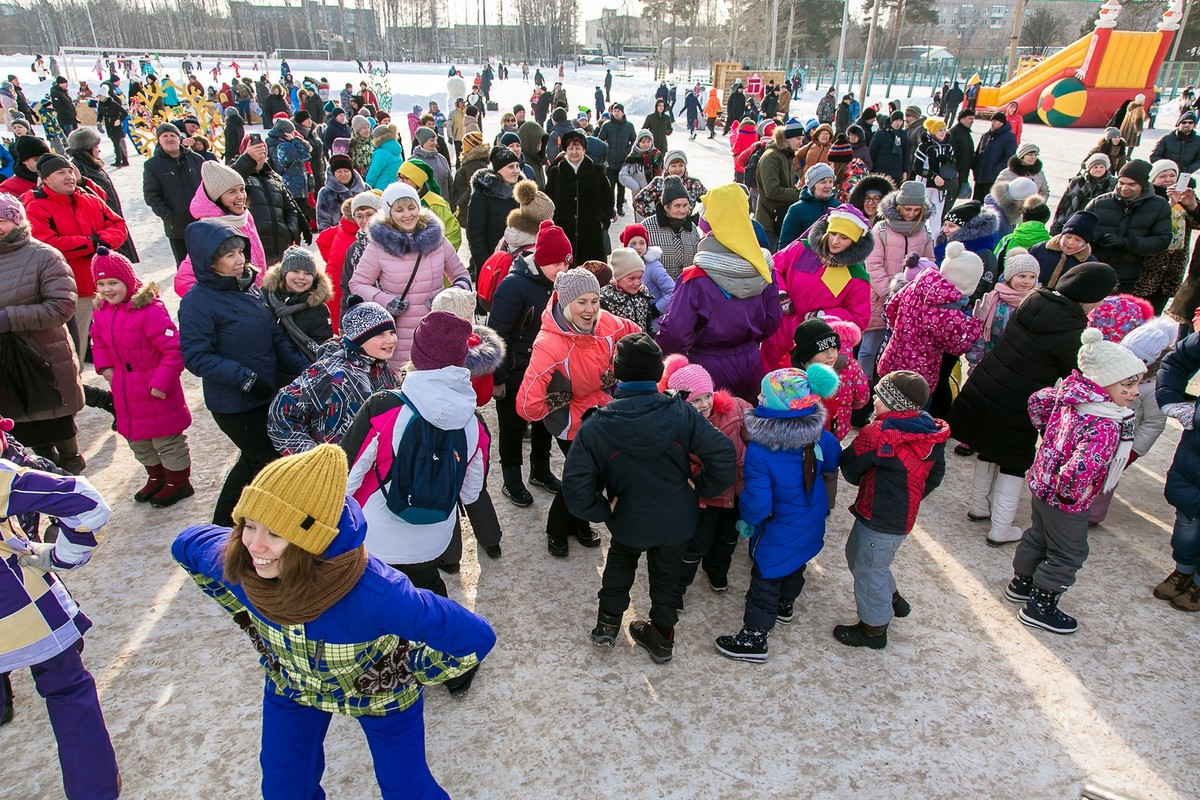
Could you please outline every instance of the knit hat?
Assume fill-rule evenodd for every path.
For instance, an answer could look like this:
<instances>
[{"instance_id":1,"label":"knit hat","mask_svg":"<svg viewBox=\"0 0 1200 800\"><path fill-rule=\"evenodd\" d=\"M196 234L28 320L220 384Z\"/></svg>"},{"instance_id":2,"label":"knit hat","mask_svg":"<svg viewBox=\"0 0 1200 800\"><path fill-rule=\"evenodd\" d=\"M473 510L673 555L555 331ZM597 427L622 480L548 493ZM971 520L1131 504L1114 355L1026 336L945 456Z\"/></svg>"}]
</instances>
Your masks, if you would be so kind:
<instances>
[{"instance_id":1,"label":"knit hat","mask_svg":"<svg viewBox=\"0 0 1200 800\"><path fill-rule=\"evenodd\" d=\"M965 249L965 245L958 241L952 241L946 246L945 255L940 268L941 275L955 285L963 295L969 295L974 292L983 274L984 267L981 258L975 253Z\"/></svg>"},{"instance_id":2,"label":"knit hat","mask_svg":"<svg viewBox=\"0 0 1200 800\"><path fill-rule=\"evenodd\" d=\"M791 354L793 365L802 368L819 353L823 351L840 349L840 337L823 318L813 317L802 322L797 326L793 334L794 346Z\"/></svg>"},{"instance_id":3,"label":"knit hat","mask_svg":"<svg viewBox=\"0 0 1200 800\"><path fill-rule=\"evenodd\" d=\"M636 251L626 247L613 249L609 259L614 282L636 272L644 272L646 266Z\"/></svg>"},{"instance_id":4,"label":"knit hat","mask_svg":"<svg viewBox=\"0 0 1200 800\"><path fill-rule=\"evenodd\" d=\"M606 286L612 283L613 279L613 275L612 270L607 262L598 260L586 260L578 267L591 273L596 278L597 282L600 286Z\"/></svg>"},{"instance_id":5,"label":"knit hat","mask_svg":"<svg viewBox=\"0 0 1200 800\"><path fill-rule=\"evenodd\" d=\"M347 169L353 171L354 168L353 163L349 156L345 154L338 154L332 156L329 160L329 170L334 173L339 169Z\"/></svg>"},{"instance_id":6,"label":"knit hat","mask_svg":"<svg viewBox=\"0 0 1200 800\"><path fill-rule=\"evenodd\" d=\"M557 302L560 309L566 308L569 304L582 295L588 293L600 294L600 286L596 276L589 270L577 267L563 271L556 276L554 283L554 289L557 294Z\"/></svg>"},{"instance_id":7,"label":"knit hat","mask_svg":"<svg viewBox=\"0 0 1200 800\"><path fill-rule=\"evenodd\" d=\"M372 143L377 147L387 140L394 140L398 138L398 128L394 125L381 122L371 130ZM430 129L424 128L418 128L417 142L420 142L420 131Z\"/></svg>"},{"instance_id":8,"label":"knit hat","mask_svg":"<svg viewBox=\"0 0 1200 800\"><path fill-rule=\"evenodd\" d=\"M1016 154L1017 158L1022 158L1029 154L1040 154L1040 148L1035 143L1026 141L1017 149Z\"/></svg>"},{"instance_id":9,"label":"knit hat","mask_svg":"<svg viewBox=\"0 0 1200 800\"><path fill-rule=\"evenodd\" d=\"M552 220L547 219L540 222L533 254L535 263L542 266L560 263L566 263L569 267L573 260L572 247L562 228L554 224Z\"/></svg>"},{"instance_id":10,"label":"knit hat","mask_svg":"<svg viewBox=\"0 0 1200 800\"><path fill-rule=\"evenodd\" d=\"M854 150L845 134L838 134L835 139L828 152L828 158L830 163L849 163L854 157Z\"/></svg>"},{"instance_id":11,"label":"knit hat","mask_svg":"<svg viewBox=\"0 0 1200 800\"><path fill-rule=\"evenodd\" d=\"M917 206L924 207L926 203L926 185L917 181L905 181L901 186L896 197L896 206Z\"/></svg>"},{"instance_id":12,"label":"knit hat","mask_svg":"<svg viewBox=\"0 0 1200 800\"><path fill-rule=\"evenodd\" d=\"M382 209L382 201L381 194L374 191L364 191L354 196L351 205L351 212L352 214L364 208L369 208L378 211Z\"/></svg>"},{"instance_id":13,"label":"knit hat","mask_svg":"<svg viewBox=\"0 0 1200 800\"><path fill-rule=\"evenodd\" d=\"M295 125L299 125L304 122L311 120L311 116L307 110L302 109L293 114L292 120Z\"/></svg>"},{"instance_id":14,"label":"knit hat","mask_svg":"<svg viewBox=\"0 0 1200 800\"><path fill-rule=\"evenodd\" d=\"M1088 326L1100 330L1106 342L1119 342L1124 336L1154 317L1154 309L1147 300L1127 294L1119 294L1107 297L1088 313Z\"/></svg>"},{"instance_id":15,"label":"knit hat","mask_svg":"<svg viewBox=\"0 0 1200 800\"><path fill-rule=\"evenodd\" d=\"M995 110L989 117L990 121L996 121L1007 122L1007 116L1003 110Z\"/></svg>"},{"instance_id":16,"label":"knit hat","mask_svg":"<svg viewBox=\"0 0 1200 800\"><path fill-rule=\"evenodd\" d=\"M782 135L784 139L796 138L803 136L805 129L804 125L799 121L795 119L791 119L782 125Z\"/></svg>"},{"instance_id":17,"label":"knit hat","mask_svg":"<svg viewBox=\"0 0 1200 800\"><path fill-rule=\"evenodd\" d=\"M804 174L804 185L811 190L820 181L828 178L831 179L835 177L833 169L828 163L820 162L808 168Z\"/></svg>"},{"instance_id":18,"label":"knit hat","mask_svg":"<svg viewBox=\"0 0 1200 800\"><path fill-rule=\"evenodd\" d=\"M661 207L665 208L675 201L681 199L690 199L686 191L681 178L674 175L668 175L664 177L660 197Z\"/></svg>"},{"instance_id":19,"label":"knit hat","mask_svg":"<svg viewBox=\"0 0 1200 800\"><path fill-rule=\"evenodd\" d=\"M489 156L489 160L492 170L497 172L501 169L511 164L520 164L520 157L506 146L500 145L492 147Z\"/></svg>"},{"instance_id":20,"label":"knit hat","mask_svg":"<svg viewBox=\"0 0 1200 800\"><path fill-rule=\"evenodd\" d=\"M1074 213L1070 216L1062 228L1061 233L1071 233L1078 236L1089 243L1095 238L1096 228L1099 222L1097 215L1090 211L1082 210Z\"/></svg>"},{"instance_id":21,"label":"knit hat","mask_svg":"<svg viewBox=\"0 0 1200 800\"><path fill-rule=\"evenodd\" d=\"M643 138L649 138L651 141L651 148L653 145L653 133L648 129L640 129L637 134L634 141L635 145Z\"/></svg>"},{"instance_id":22,"label":"knit hat","mask_svg":"<svg viewBox=\"0 0 1200 800\"><path fill-rule=\"evenodd\" d=\"M845 236L854 242L858 242L869 229L868 223L854 207L847 204L830 210L826 215L827 223L827 233L836 233Z\"/></svg>"},{"instance_id":23,"label":"knit hat","mask_svg":"<svg viewBox=\"0 0 1200 800\"><path fill-rule=\"evenodd\" d=\"M515 115L526 110L524 106L518 103L514 105L511 112Z\"/></svg>"},{"instance_id":24,"label":"knit hat","mask_svg":"<svg viewBox=\"0 0 1200 800\"><path fill-rule=\"evenodd\" d=\"M23 115L18 112L10 112L9 128L14 134L21 135L32 135L33 131L32 124ZM24 131L24 133L18 133L17 126L20 126Z\"/></svg>"},{"instance_id":25,"label":"knit hat","mask_svg":"<svg viewBox=\"0 0 1200 800\"><path fill-rule=\"evenodd\" d=\"M552 219L554 211L554 204L548 196L539 190L535 181L526 179L518 182L513 189L513 197L519 204L517 208L510 211L506 220L506 225L532 237L537 237L541 222Z\"/></svg>"},{"instance_id":26,"label":"knit hat","mask_svg":"<svg viewBox=\"0 0 1200 800\"><path fill-rule=\"evenodd\" d=\"M701 365L689 363L686 357L680 354L675 354L668 357L665 362L663 379L660 379L660 390L669 389L686 393L689 398L714 393L715 389L711 375Z\"/></svg>"},{"instance_id":27,"label":"knit hat","mask_svg":"<svg viewBox=\"0 0 1200 800\"><path fill-rule=\"evenodd\" d=\"M1039 195L1034 195L1025 199L1022 204L1022 221L1029 221L1047 223L1050 221L1050 209L1043 198Z\"/></svg>"},{"instance_id":28,"label":"knit hat","mask_svg":"<svg viewBox=\"0 0 1200 800\"><path fill-rule=\"evenodd\" d=\"M126 300L142 287L131 263L123 254L102 245L97 247L91 263L91 270L94 281L106 279L115 279L121 281L126 287Z\"/></svg>"},{"instance_id":29,"label":"knit hat","mask_svg":"<svg viewBox=\"0 0 1200 800\"><path fill-rule=\"evenodd\" d=\"M974 118L976 115L975 109L967 108L960 111L956 117L957 121L962 122L966 117Z\"/></svg>"},{"instance_id":30,"label":"knit hat","mask_svg":"<svg viewBox=\"0 0 1200 800\"><path fill-rule=\"evenodd\" d=\"M921 109L916 105L909 105L904 108L904 115L918 117L922 116Z\"/></svg>"},{"instance_id":31,"label":"knit hat","mask_svg":"<svg viewBox=\"0 0 1200 800\"><path fill-rule=\"evenodd\" d=\"M1116 127L1107 127L1104 132L1104 138L1106 139L1113 140L1120 139L1122 135L1120 129Z\"/></svg>"},{"instance_id":32,"label":"knit hat","mask_svg":"<svg viewBox=\"0 0 1200 800\"><path fill-rule=\"evenodd\" d=\"M283 136L295 133L295 124L289 119L285 118L275 119L271 130L278 135Z\"/></svg>"},{"instance_id":33,"label":"knit hat","mask_svg":"<svg viewBox=\"0 0 1200 800\"><path fill-rule=\"evenodd\" d=\"M419 206L420 202L419 196L417 190L407 184L400 181L395 181L387 186L384 190L381 198L382 204L390 209L393 204L399 200L405 198L410 199Z\"/></svg>"},{"instance_id":34,"label":"knit hat","mask_svg":"<svg viewBox=\"0 0 1200 800\"><path fill-rule=\"evenodd\" d=\"M0 192L0 220L6 220L21 226L26 220L26 214L24 206L16 196L5 192Z\"/></svg>"},{"instance_id":35,"label":"knit hat","mask_svg":"<svg viewBox=\"0 0 1200 800\"><path fill-rule=\"evenodd\" d=\"M1126 163L1121 169L1118 174L1119 177L1124 177L1135 181L1143 187L1149 186L1151 166L1148 162L1139 159L1135 159Z\"/></svg>"},{"instance_id":36,"label":"knit hat","mask_svg":"<svg viewBox=\"0 0 1200 800\"><path fill-rule=\"evenodd\" d=\"M920 411L929 399L929 388L925 379L918 373L907 370L898 370L891 372L880 378L875 388L876 394L888 408L894 411Z\"/></svg>"},{"instance_id":37,"label":"knit hat","mask_svg":"<svg viewBox=\"0 0 1200 800\"><path fill-rule=\"evenodd\" d=\"M558 107L553 110L551 116L552 122L557 124L566 122L567 118L566 108Z\"/></svg>"},{"instance_id":38,"label":"knit hat","mask_svg":"<svg viewBox=\"0 0 1200 800\"><path fill-rule=\"evenodd\" d=\"M173 133L180 136L180 129L170 122L165 122L158 125L155 130L155 134L156 140L163 135L169 133Z\"/></svg>"},{"instance_id":39,"label":"knit hat","mask_svg":"<svg viewBox=\"0 0 1200 800\"><path fill-rule=\"evenodd\" d=\"M505 131L500 134L498 141L499 145L507 146L515 144L519 145L521 142L519 135L512 131Z\"/></svg>"},{"instance_id":40,"label":"knit hat","mask_svg":"<svg viewBox=\"0 0 1200 800\"><path fill-rule=\"evenodd\" d=\"M1098 303L1110 294L1117 285L1117 275L1110 265L1100 262L1085 262L1065 272L1055 286L1055 291L1065 297L1078 303Z\"/></svg>"},{"instance_id":41,"label":"knit hat","mask_svg":"<svg viewBox=\"0 0 1200 800\"><path fill-rule=\"evenodd\" d=\"M688 162L687 155L681 150L669 150L664 156L663 161L663 166L664 172L669 165L675 161L682 161L686 166Z\"/></svg>"},{"instance_id":42,"label":"knit hat","mask_svg":"<svg viewBox=\"0 0 1200 800\"><path fill-rule=\"evenodd\" d=\"M435 311L446 311L473 324L476 306L477 294L473 291L454 286L446 288L439 292L432 300L431 308Z\"/></svg>"},{"instance_id":43,"label":"knit hat","mask_svg":"<svg viewBox=\"0 0 1200 800\"><path fill-rule=\"evenodd\" d=\"M1016 177L1008 184L1008 192L1010 197L1014 200L1021 201L1038 193L1037 184L1032 179L1025 177Z\"/></svg>"},{"instance_id":44,"label":"knit hat","mask_svg":"<svg viewBox=\"0 0 1200 800\"><path fill-rule=\"evenodd\" d=\"M244 488L232 514L234 522L239 524L246 519L252 519L292 544L313 555L321 555L335 539L345 499L348 465L345 452L337 445L321 444L313 449L281 458L270 463L261 470L250 484Z\"/></svg>"},{"instance_id":45,"label":"knit hat","mask_svg":"<svg viewBox=\"0 0 1200 800\"><path fill-rule=\"evenodd\" d=\"M1011 247L1005 253L1005 268L1001 279L1006 283L1021 273L1031 273L1037 276L1040 271L1040 266L1036 259L1023 247Z\"/></svg>"},{"instance_id":46,"label":"knit hat","mask_svg":"<svg viewBox=\"0 0 1200 800\"><path fill-rule=\"evenodd\" d=\"M410 359L417 370L434 370L449 366L464 366L468 352L468 338L472 332L471 323L447 311L432 311L421 320L413 334L412 347L410 351Z\"/></svg>"},{"instance_id":47,"label":"knit hat","mask_svg":"<svg viewBox=\"0 0 1200 800\"><path fill-rule=\"evenodd\" d=\"M223 194L238 186L245 186L245 182L242 176L232 168L214 160L204 161L201 167L201 184L208 199L215 203Z\"/></svg>"},{"instance_id":48,"label":"knit hat","mask_svg":"<svg viewBox=\"0 0 1200 800\"><path fill-rule=\"evenodd\" d=\"M1189 121L1195 124L1196 120L1196 115L1193 110L1188 110L1179 116L1177 120L1177 124Z\"/></svg>"},{"instance_id":49,"label":"knit hat","mask_svg":"<svg viewBox=\"0 0 1200 800\"><path fill-rule=\"evenodd\" d=\"M351 295L348 301L348 307L341 319L340 329L342 337L353 344L360 346L375 336L388 331L396 331L395 318L380 304L363 300L357 295Z\"/></svg>"},{"instance_id":50,"label":"knit hat","mask_svg":"<svg viewBox=\"0 0 1200 800\"><path fill-rule=\"evenodd\" d=\"M1130 350L1114 342L1105 341L1103 333L1098 329L1089 327L1084 330L1081 337L1081 345L1077 357L1077 363L1081 373L1100 386L1106 387L1143 374L1146 370L1146 364Z\"/></svg>"},{"instance_id":51,"label":"knit hat","mask_svg":"<svg viewBox=\"0 0 1200 800\"><path fill-rule=\"evenodd\" d=\"M820 364L813 364L804 369L792 368L779 369L768 373L762 380L760 386L763 408L775 411L787 411L811 413L815 406L819 404L821 399L831 397L837 392L838 380L836 373L830 368Z\"/></svg>"},{"instance_id":52,"label":"knit hat","mask_svg":"<svg viewBox=\"0 0 1200 800\"><path fill-rule=\"evenodd\" d=\"M36 166L36 170L40 178L44 179L58 170L72 168L71 164L67 159L60 155L51 153L41 156L38 160Z\"/></svg>"},{"instance_id":53,"label":"knit hat","mask_svg":"<svg viewBox=\"0 0 1200 800\"><path fill-rule=\"evenodd\" d=\"M430 182L432 175L432 170L426 163L418 158L410 158L402 162L397 171L397 176L406 178L411 181L419 188L424 187ZM430 190L440 194L434 190L430 186Z\"/></svg>"},{"instance_id":54,"label":"knit hat","mask_svg":"<svg viewBox=\"0 0 1200 800\"><path fill-rule=\"evenodd\" d=\"M1151 184L1163 172L1168 170L1173 171L1178 175L1179 171L1178 165L1175 161L1163 158L1153 162L1150 169L1149 176Z\"/></svg>"},{"instance_id":55,"label":"knit hat","mask_svg":"<svg viewBox=\"0 0 1200 800\"><path fill-rule=\"evenodd\" d=\"M1109 158L1106 154L1097 152L1088 157L1085 162L1085 170L1090 169L1095 163L1103 163L1106 169L1111 167L1111 163Z\"/></svg>"},{"instance_id":56,"label":"knit hat","mask_svg":"<svg viewBox=\"0 0 1200 800\"><path fill-rule=\"evenodd\" d=\"M664 368L662 351L649 334L642 332L635 332L622 337L616 344L613 365L614 374L617 380L625 382L638 381L653 381L657 383L663 375Z\"/></svg>"},{"instance_id":57,"label":"knit hat","mask_svg":"<svg viewBox=\"0 0 1200 800\"><path fill-rule=\"evenodd\" d=\"M464 136L461 143L463 156L475 148L483 144L483 135L478 131L471 131Z\"/></svg>"},{"instance_id":58,"label":"knit hat","mask_svg":"<svg viewBox=\"0 0 1200 800\"><path fill-rule=\"evenodd\" d=\"M977 200L970 200L957 203L944 217L944 221L959 225L960 227L965 225L979 215L982 210L982 203Z\"/></svg>"},{"instance_id":59,"label":"knit hat","mask_svg":"<svg viewBox=\"0 0 1200 800\"><path fill-rule=\"evenodd\" d=\"M372 126L370 118L361 114L356 114L352 119L350 125L353 132L357 132L363 128L370 130Z\"/></svg>"},{"instance_id":60,"label":"knit hat","mask_svg":"<svg viewBox=\"0 0 1200 800\"><path fill-rule=\"evenodd\" d=\"M631 223L624 228L619 237L619 240L624 247L629 247L629 243L633 238L640 237L649 245L649 236L645 227L639 223Z\"/></svg>"},{"instance_id":61,"label":"knit hat","mask_svg":"<svg viewBox=\"0 0 1200 800\"><path fill-rule=\"evenodd\" d=\"M438 136L434 130L427 127L419 127L416 131L414 135L417 144L422 145Z\"/></svg>"},{"instance_id":62,"label":"knit hat","mask_svg":"<svg viewBox=\"0 0 1200 800\"><path fill-rule=\"evenodd\" d=\"M1178 337L1178 324L1166 317L1160 317L1148 321L1123 337L1119 344L1128 349L1148 366L1158 361L1168 349L1174 345Z\"/></svg>"},{"instance_id":63,"label":"knit hat","mask_svg":"<svg viewBox=\"0 0 1200 800\"><path fill-rule=\"evenodd\" d=\"M945 122L940 118L936 117L932 117L925 120L923 124L924 129L932 136L945 129L946 127Z\"/></svg>"},{"instance_id":64,"label":"knit hat","mask_svg":"<svg viewBox=\"0 0 1200 800\"><path fill-rule=\"evenodd\" d=\"M338 137L333 140L331 150L331 154L336 155L348 155L350 148L350 139L345 137Z\"/></svg>"},{"instance_id":65,"label":"knit hat","mask_svg":"<svg viewBox=\"0 0 1200 800\"><path fill-rule=\"evenodd\" d=\"M71 151L89 151L99 144L101 140L100 134L94 127L88 126L78 127L67 136L67 149Z\"/></svg>"},{"instance_id":66,"label":"knit hat","mask_svg":"<svg viewBox=\"0 0 1200 800\"><path fill-rule=\"evenodd\" d=\"M281 275L285 275L291 271L302 271L314 276L317 274L318 268L312 252L296 245L292 245L285 250L282 256L280 271Z\"/></svg>"}]
</instances>

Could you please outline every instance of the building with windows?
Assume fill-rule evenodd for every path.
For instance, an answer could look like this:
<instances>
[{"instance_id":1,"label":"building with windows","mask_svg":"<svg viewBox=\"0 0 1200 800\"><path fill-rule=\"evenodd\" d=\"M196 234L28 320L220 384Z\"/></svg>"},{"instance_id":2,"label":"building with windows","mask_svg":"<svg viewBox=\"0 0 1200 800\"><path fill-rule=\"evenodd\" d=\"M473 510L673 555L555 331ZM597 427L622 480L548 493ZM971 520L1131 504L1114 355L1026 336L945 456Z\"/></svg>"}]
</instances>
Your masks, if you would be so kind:
<instances>
[{"instance_id":1,"label":"building with windows","mask_svg":"<svg viewBox=\"0 0 1200 800\"><path fill-rule=\"evenodd\" d=\"M937 24L920 26L913 29L913 44L936 44L946 48L959 58L977 58L998 57L1007 51L1012 29L1015 0L938 0L934 6L938 16ZM1096 7L1096 3L1085 0L1028 0L1025 9L1026 18L1040 5L1047 5L1063 20L1063 46L1079 38L1078 26L1091 16ZM907 34L904 43L909 43Z\"/></svg>"}]
</instances>

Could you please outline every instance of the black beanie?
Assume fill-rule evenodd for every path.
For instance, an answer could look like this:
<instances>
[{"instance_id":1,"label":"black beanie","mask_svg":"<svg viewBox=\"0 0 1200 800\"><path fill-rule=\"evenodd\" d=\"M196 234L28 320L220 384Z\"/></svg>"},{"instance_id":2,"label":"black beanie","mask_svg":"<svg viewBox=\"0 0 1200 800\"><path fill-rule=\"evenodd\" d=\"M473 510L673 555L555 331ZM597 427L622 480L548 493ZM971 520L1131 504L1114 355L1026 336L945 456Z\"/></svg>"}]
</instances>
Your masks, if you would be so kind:
<instances>
[{"instance_id":1,"label":"black beanie","mask_svg":"<svg viewBox=\"0 0 1200 800\"><path fill-rule=\"evenodd\" d=\"M492 170L497 172L507 165L520 162L520 158L507 146L498 145L493 146L489 154L489 160Z\"/></svg>"},{"instance_id":2,"label":"black beanie","mask_svg":"<svg viewBox=\"0 0 1200 800\"><path fill-rule=\"evenodd\" d=\"M827 350L840 348L840 336L822 318L810 318L799 324L795 330L793 338L795 347L792 351L792 366L803 369L818 353Z\"/></svg>"},{"instance_id":3,"label":"black beanie","mask_svg":"<svg viewBox=\"0 0 1200 800\"><path fill-rule=\"evenodd\" d=\"M1151 165L1147 162L1139 159L1135 159L1126 163L1118 173L1118 177L1124 177L1135 181L1144 188L1150 186L1150 175Z\"/></svg>"},{"instance_id":4,"label":"black beanie","mask_svg":"<svg viewBox=\"0 0 1200 800\"><path fill-rule=\"evenodd\" d=\"M981 213L983 207L981 202L977 200L971 200L958 203L948 212L944 215L944 221L948 221L961 226L965 225L976 217Z\"/></svg>"},{"instance_id":5,"label":"black beanie","mask_svg":"<svg viewBox=\"0 0 1200 800\"><path fill-rule=\"evenodd\" d=\"M47 154L40 157L36 165L38 174L40 178L44 179L56 171L66 168L68 169L72 167L71 163L64 157L56 154Z\"/></svg>"},{"instance_id":6,"label":"black beanie","mask_svg":"<svg viewBox=\"0 0 1200 800\"><path fill-rule=\"evenodd\" d=\"M1103 300L1113 292L1117 284L1117 275L1110 265L1100 262L1086 262L1065 272L1055 286L1055 290L1063 296L1078 303L1097 303Z\"/></svg>"},{"instance_id":7,"label":"black beanie","mask_svg":"<svg viewBox=\"0 0 1200 800\"><path fill-rule=\"evenodd\" d=\"M617 342L614 360L614 373L617 380L622 382L643 381L659 381L663 374L664 368L662 351L650 335L642 332L627 335Z\"/></svg>"},{"instance_id":8,"label":"black beanie","mask_svg":"<svg viewBox=\"0 0 1200 800\"><path fill-rule=\"evenodd\" d=\"M52 152L46 142L41 139L31 135L23 135L17 137L11 149L11 154L17 162L21 163L30 158L42 156Z\"/></svg>"}]
</instances>

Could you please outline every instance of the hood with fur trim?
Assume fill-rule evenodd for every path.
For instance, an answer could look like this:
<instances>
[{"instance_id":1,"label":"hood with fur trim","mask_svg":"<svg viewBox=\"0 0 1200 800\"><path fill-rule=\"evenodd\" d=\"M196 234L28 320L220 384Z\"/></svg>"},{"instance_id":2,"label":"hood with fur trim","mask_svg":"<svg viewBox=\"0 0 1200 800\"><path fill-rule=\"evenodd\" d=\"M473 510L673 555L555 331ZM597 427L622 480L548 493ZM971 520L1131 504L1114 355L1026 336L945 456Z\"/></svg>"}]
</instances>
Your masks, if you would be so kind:
<instances>
[{"instance_id":1,"label":"hood with fur trim","mask_svg":"<svg viewBox=\"0 0 1200 800\"><path fill-rule=\"evenodd\" d=\"M990 196L997 206L1005 215L1010 224L1015 224L1021 220L1024 201L1012 198L1009 191L1010 181L996 181L989 193Z\"/></svg>"},{"instance_id":2,"label":"hood with fur trim","mask_svg":"<svg viewBox=\"0 0 1200 800\"><path fill-rule=\"evenodd\" d=\"M661 262L662 256L662 248L658 246L649 246L643 259L644 263L649 264L656 261Z\"/></svg>"},{"instance_id":3,"label":"hood with fur trim","mask_svg":"<svg viewBox=\"0 0 1200 800\"><path fill-rule=\"evenodd\" d=\"M842 253L831 255L831 259L837 266L848 266L858 264L863 264L874 249L875 240L872 232L868 229L861 237ZM818 244L828 227L828 217L823 217L811 226L805 244L815 253L819 253Z\"/></svg>"},{"instance_id":4,"label":"hood with fur trim","mask_svg":"<svg viewBox=\"0 0 1200 800\"><path fill-rule=\"evenodd\" d=\"M333 289L331 280L323 270L318 269L314 277L313 287L303 294L306 307L314 308L327 302L333 295ZM266 292L286 294L290 293L285 284L280 263L268 269L263 278L262 289Z\"/></svg>"},{"instance_id":5,"label":"hood with fur trim","mask_svg":"<svg viewBox=\"0 0 1200 800\"><path fill-rule=\"evenodd\" d=\"M772 451L800 450L807 446L820 444L827 417L827 412L823 404L817 403L813 407L813 412L803 416L775 417L771 416L759 416L760 409L753 408L745 411L744 416L745 427L750 441L758 444Z\"/></svg>"},{"instance_id":6,"label":"hood with fur trim","mask_svg":"<svg viewBox=\"0 0 1200 800\"><path fill-rule=\"evenodd\" d=\"M1015 155L1009 158L1007 165L1009 170L1019 177L1032 177L1043 171L1043 163L1040 158L1036 160L1034 165L1026 165Z\"/></svg>"},{"instance_id":7,"label":"hood with fur trim","mask_svg":"<svg viewBox=\"0 0 1200 800\"><path fill-rule=\"evenodd\" d=\"M444 230L441 222L433 212L424 208L421 212L421 218L426 222L426 227L413 233L404 233L388 224L382 212L377 213L368 225L367 232L369 240L376 243L388 254L399 258L415 252L430 254L439 247L444 239Z\"/></svg>"},{"instance_id":8,"label":"hood with fur trim","mask_svg":"<svg viewBox=\"0 0 1200 800\"><path fill-rule=\"evenodd\" d=\"M888 176L874 173L870 173L861 178L850 192L847 202L861 210L867 193L875 190L885 198L891 193L896 191L896 186Z\"/></svg>"},{"instance_id":9,"label":"hood with fur trim","mask_svg":"<svg viewBox=\"0 0 1200 800\"><path fill-rule=\"evenodd\" d=\"M469 338L467 357L465 365L470 372L473 379L492 374L503 362L506 351L505 342L493 329L479 324L474 324L472 334Z\"/></svg>"},{"instance_id":10,"label":"hood with fur trim","mask_svg":"<svg viewBox=\"0 0 1200 800\"><path fill-rule=\"evenodd\" d=\"M503 199L513 199L513 185L505 183L498 174L489 167L475 172L470 180L472 192L479 192L488 196Z\"/></svg>"},{"instance_id":11,"label":"hood with fur trim","mask_svg":"<svg viewBox=\"0 0 1200 800\"><path fill-rule=\"evenodd\" d=\"M144 308L152 304L160 295L160 289L156 283L152 282L142 286L134 295L126 300L130 308L135 310ZM94 304L98 307L103 303L107 302L102 299L98 292L94 297Z\"/></svg>"},{"instance_id":12,"label":"hood with fur trim","mask_svg":"<svg viewBox=\"0 0 1200 800\"><path fill-rule=\"evenodd\" d=\"M949 241L971 242L989 236L993 236L998 233L1000 225L999 214L994 210L984 205L979 214L949 237Z\"/></svg>"}]
</instances>

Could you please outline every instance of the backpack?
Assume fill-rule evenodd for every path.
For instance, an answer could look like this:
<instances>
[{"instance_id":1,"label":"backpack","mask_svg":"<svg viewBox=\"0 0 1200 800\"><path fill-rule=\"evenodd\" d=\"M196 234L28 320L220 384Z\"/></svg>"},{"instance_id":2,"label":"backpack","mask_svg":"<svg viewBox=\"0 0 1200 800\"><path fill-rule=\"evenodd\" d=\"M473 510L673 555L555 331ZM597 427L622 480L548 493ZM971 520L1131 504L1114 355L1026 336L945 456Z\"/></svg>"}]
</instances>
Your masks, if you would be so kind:
<instances>
[{"instance_id":1,"label":"backpack","mask_svg":"<svg viewBox=\"0 0 1200 800\"><path fill-rule=\"evenodd\" d=\"M495 293L501 281L508 275L514 260L512 252L506 247L490 255L480 267L478 274L476 286L478 305L486 311L490 312Z\"/></svg>"},{"instance_id":2,"label":"backpack","mask_svg":"<svg viewBox=\"0 0 1200 800\"><path fill-rule=\"evenodd\" d=\"M386 483L374 465L375 474L385 498L388 510L408 524L425 525L447 521L455 511L466 474L468 458L466 432L461 429L449 431L438 428L424 419L414 404L401 392L394 392L413 414L402 435Z\"/></svg>"},{"instance_id":3,"label":"backpack","mask_svg":"<svg viewBox=\"0 0 1200 800\"><path fill-rule=\"evenodd\" d=\"M747 160L744 172L744 182L746 186L753 188L757 188L756 179L756 174L759 162L766 149L764 144L761 141L754 145L754 150L751 155Z\"/></svg>"}]
</instances>

